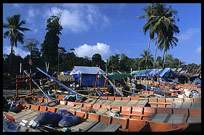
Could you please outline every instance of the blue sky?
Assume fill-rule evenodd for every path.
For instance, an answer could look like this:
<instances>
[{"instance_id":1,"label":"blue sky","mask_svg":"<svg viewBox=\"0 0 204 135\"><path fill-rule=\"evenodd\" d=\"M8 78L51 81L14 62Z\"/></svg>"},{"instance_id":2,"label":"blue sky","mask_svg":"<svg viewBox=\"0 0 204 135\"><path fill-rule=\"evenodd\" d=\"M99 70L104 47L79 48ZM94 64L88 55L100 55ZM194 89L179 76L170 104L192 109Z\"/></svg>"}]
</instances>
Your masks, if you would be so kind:
<instances>
[{"instance_id":1,"label":"blue sky","mask_svg":"<svg viewBox=\"0 0 204 135\"><path fill-rule=\"evenodd\" d=\"M17 3L3 3L3 22L7 24L6 17L16 14L21 14L21 20L25 20L26 24L21 27L29 27L32 31L24 32L25 38L35 38L41 43L43 43L46 32L46 21L51 15L55 15L61 11L61 24L63 28L62 33L60 36L60 41L59 46L64 47L68 52L71 48L75 48L75 54L81 57L85 56L92 57L93 54L100 53L105 61L110 55L125 53L130 58L138 58L143 51L143 50L147 49L149 39L148 34L144 35L142 28L146 21L146 19L139 19L136 17L146 13L141 9L149 3L128 3L130 4L122 3L114 4L106 3L100 4L60 3L37 3L33 4ZM172 54L174 58L178 58L187 63L192 63L201 64L201 3L166 3L167 6L171 5L173 9L177 10L180 21L176 23L180 30L179 34L175 35L179 40L177 46L167 52L167 54ZM10 44L8 38L3 38L3 54L10 54ZM15 53L24 57L29 53L21 49L23 44L18 43L18 48L15 49ZM150 51L152 55L154 55L155 47L155 42L151 42ZM157 50L157 56L163 56L163 51ZM41 48L39 44L37 48ZM5 32L6 28L2 30Z\"/></svg>"}]
</instances>

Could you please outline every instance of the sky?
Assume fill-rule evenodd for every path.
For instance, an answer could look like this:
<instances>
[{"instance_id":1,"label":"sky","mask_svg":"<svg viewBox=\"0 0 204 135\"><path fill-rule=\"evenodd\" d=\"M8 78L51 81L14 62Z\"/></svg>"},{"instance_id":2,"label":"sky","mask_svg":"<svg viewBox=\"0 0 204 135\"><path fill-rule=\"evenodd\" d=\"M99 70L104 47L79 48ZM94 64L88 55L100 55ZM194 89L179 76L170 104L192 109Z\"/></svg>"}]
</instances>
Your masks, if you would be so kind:
<instances>
[{"instance_id":1,"label":"sky","mask_svg":"<svg viewBox=\"0 0 204 135\"><path fill-rule=\"evenodd\" d=\"M101 4L93 3L31 3L3 3L3 23L8 23L6 19L7 16L12 16L15 14L21 14L21 20L25 20L27 23L21 26L31 29L33 31L27 31L23 33L25 35L25 39L33 38L38 40L40 44L43 43L46 33L46 22L49 17L53 15L57 15L60 11L61 15L60 22L63 28L60 37L59 47L64 47L69 52L71 48L75 49L75 54L80 57L86 56L91 57L96 53L101 54L103 60L106 61L109 56L123 53L130 58L139 58L141 53L148 48L149 34L144 35L142 28L146 21L146 19L142 19L136 18L146 13L142 9L152 3L99 3ZM179 27L180 33L174 36L179 40L176 47L167 51L167 54L172 54L174 58L178 58L186 64L192 63L201 64L201 3L166 3L166 6L171 5L173 9L177 10L178 14L177 16L180 21L175 23ZM10 43L8 38L3 38L3 54L10 54ZM22 49L22 44L18 42L18 46L15 50L15 54L24 57L30 53ZM150 52L154 57L155 47L155 41L152 41L150 45ZM157 56L163 56L163 51L157 49ZM8 29L3 28L3 33ZM38 46L39 50L41 48L39 44Z\"/></svg>"}]
</instances>

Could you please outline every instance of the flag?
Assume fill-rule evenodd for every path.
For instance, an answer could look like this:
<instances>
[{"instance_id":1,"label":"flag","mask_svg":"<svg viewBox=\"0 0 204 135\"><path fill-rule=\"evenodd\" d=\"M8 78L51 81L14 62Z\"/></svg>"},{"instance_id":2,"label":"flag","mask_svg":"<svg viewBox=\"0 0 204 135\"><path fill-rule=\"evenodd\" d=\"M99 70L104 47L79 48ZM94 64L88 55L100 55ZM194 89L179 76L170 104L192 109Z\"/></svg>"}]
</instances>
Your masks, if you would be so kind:
<instances>
[{"instance_id":1,"label":"flag","mask_svg":"<svg viewBox=\"0 0 204 135\"><path fill-rule=\"evenodd\" d=\"M32 67L32 63L33 64L31 59L30 59L29 63Z\"/></svg>"}]
</instances>

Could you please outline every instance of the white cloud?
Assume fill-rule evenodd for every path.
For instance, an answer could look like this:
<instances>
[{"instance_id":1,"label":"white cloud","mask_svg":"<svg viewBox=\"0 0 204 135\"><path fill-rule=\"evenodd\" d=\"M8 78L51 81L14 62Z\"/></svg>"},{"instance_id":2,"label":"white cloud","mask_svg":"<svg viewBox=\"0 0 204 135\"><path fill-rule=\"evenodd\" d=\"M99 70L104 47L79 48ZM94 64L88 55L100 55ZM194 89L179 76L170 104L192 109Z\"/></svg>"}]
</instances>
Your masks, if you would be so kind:
<instances>
[{"instance_id":1,"label":"white cloud","mask_svg":"<svg viewBox=\"0 0 204 135\"><path fill-rule=\"evenodd\" d=\"M33 25L35 21L36 23L36 20L40 19L38 18L36 19L37 16L41 14L41 11L39 9L35 8L35 9L31 7L32 8L28 8L26 20L26 22L31 23Z\"/></svg>"},{"instance_id":2,"label":"white cloud","mask_svg":"<svg viewBox=\"0 0 204 135\"><path fill-rule=\"evenodd\" d=\"M191 39L191 37L195 34L200 32L200 29L196 28L190 28L188 29L179 36L178 37L179 40L184 41Z\"/></svg>"},{"instance_id":3,"label":"white cloud","mask_svg":"<svg viewBox=\"0 0 204 135\"><path fill-rule=\"evenodd\" d=\"M15 7L18 8L22 7L21 6L21 5L16 3L12 5Z\"/></svg>"},{"instance_id":4,"label":"white cloud","mask_svg":"<svg viewBox=\"0 0 204 135\"><path fill-rule=\"evenodd\" d=\"M196 51L197 53L201 53L201 46L197 48Z\"/></svg>"},{"instance_id":5,"label":"white cloud","mask_svg":"<svg viewBox=\"0 0 204 135\"><path fill-rule=\"evenodd\" d=\"M110 19L99 10L99 8L93 5L87 4L63 4L62 6L54 7L53 7L49 10L46 13L48 18L49 17L61 13L61 19L60 21L62 26L64 30L67 30L77 33L89 30L91 28L104 27L108 25L110 21Z\"/></svg>"},{"instance_id":6,"label":"white cloud","mask_svg":"<svg viewBox=\"0 0 204 135\"><path fill-rule=\"evenodd\" d=\"M28 13L29 17L35 17L36 15L36 14L32 8L28 10Z\"/></svg>"},{"instance_id":7,"label":"white cloud","mask_svg":"<svg viewBox=\"0 0 204 135\"><path fill-rule=\"evenodd\" d=\"M18 47L16 47L18 48L14 47L15 55L19 55L23 58L27 56L29 54L31 54L29 52L25 51ZM10 54L11 50L11 47L9 46L4 46L3 49L3 54Z\"/></svg>"},{"instance_id":8,"label":"white cloud","mask_svg":"<svg viewBox=\"0 0 204 135\"><path fill-rule=\"evenodd\" d=\"M77 48L75 48L75 52L77 56L82 57L86 56L91 57L96 53L99 53L102 57L103 60L107 59L108 57L112 55L112 51L110 50L110 46L106 44L102 43L98 43L95 45L90 45L84 44L80 46Z\"/></svg>"}]
</instances>

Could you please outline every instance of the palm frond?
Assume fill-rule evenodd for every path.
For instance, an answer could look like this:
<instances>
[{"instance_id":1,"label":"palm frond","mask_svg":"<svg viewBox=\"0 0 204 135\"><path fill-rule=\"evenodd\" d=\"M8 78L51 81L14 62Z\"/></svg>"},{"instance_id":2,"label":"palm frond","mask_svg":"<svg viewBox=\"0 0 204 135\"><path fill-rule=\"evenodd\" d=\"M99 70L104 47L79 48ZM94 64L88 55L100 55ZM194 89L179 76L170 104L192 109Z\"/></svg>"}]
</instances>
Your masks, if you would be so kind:
<instances>
[{"instance_id":1,"label":"palm frond","mask_svg":"<svg viewBox=\"0 0 204 135\"><path fill-rule=\"evenodd\" d=\"M10 33L10 31L6 31L4 34L4 38L8 37Z\"/></svg>"}]
</instances>

